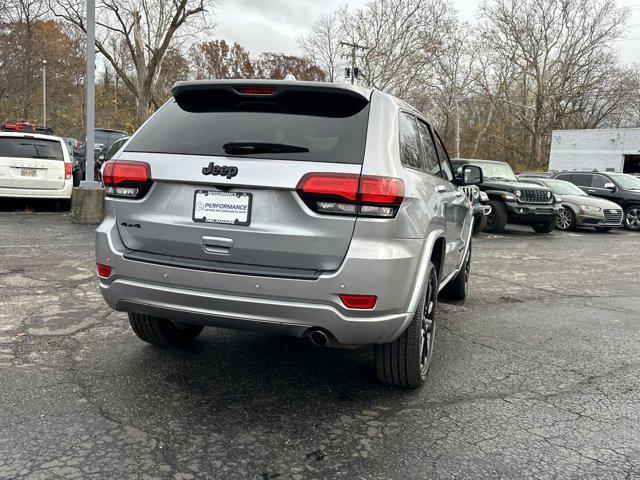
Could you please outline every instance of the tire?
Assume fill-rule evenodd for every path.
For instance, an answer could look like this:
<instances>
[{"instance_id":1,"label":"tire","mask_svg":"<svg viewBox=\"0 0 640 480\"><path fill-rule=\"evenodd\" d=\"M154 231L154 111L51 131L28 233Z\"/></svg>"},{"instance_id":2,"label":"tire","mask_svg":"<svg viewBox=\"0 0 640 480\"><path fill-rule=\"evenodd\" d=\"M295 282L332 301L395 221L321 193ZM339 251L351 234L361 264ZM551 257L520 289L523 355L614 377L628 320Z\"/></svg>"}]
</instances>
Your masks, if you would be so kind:
<instances>
[{"instance_id":1,"label":"tire","mask_svg":"<svg viewBox=\"0 0 640 480\"><path fill-rule=\"evenodd\" d=\"M485 229L486 231L496 233L500 233L504 231L507 223L508 217L507 211L504 203L498 200L490 200L489 204L492 208L491 213L487 217L487 225Z\"/></svg>"},{"instance_id":2,"label":"tire","mask_svg":"<svg viewBox=\"0 0 640 480\"><path fill-rule=\"evenodd\" d=\"M605 233L610 231L614 228L612 227L595 227L596 232Z\"/></svg>"},{"instance_id":3,"label":"tire","mask_svg":"<svg viewBox=\"0 0 640 480\"><path fill-rule=\"evenodd\" d=\"M538 233L549 233L553 231L556 227L557 222L555 218L553 221L549 222L535 224L531 225L534 231Z\"/></svg>"},{"instance_id":4,"label":"tire","mask_svg":"<svg viewBox=\"0 0 640 480\"><path fill-rule=\"evenodd\" d=\"M456 276L444 287L441 294L443 298L455 301L462 301L466 298L468 289L468 283L470 275L471 258L472 250L472 245L470 242L464 262L463 266Z\"/></svg>"},{"instance_id":5,"label":"tire","mask_svg":"<svg viewBox=\"0 0 640 480\"><path fill-rule=\"evenodd\" d=\"M422 298L419 303L412 321L399 338L392 342L384 344L374 345L374 355L377 377L383 383L406 388L418 388L424 384L432 357L435 334L435 319L438 290L438 279L434 264L430 262L428 268L426 284L423 289Z\"/></svg>"},{"instance_id":6,"label":"tire","mask_svg":"<svg viewBox=\"0 0 640 480\"><path fill-rule=\"evenodd\" d=\"M78 187L80 184L82 180L82 172L78 170L77 169L74 173L73 171L73 185L74 187Z\"/></svg>"},{"instance_id":7,"label":"tire","mask_svg":"<svg viewBox=\"0 0 640 480\"><path fill-rule=\"evenodd\" d=\"M571 231L575 230L576 226L576 219L575 215L571 209L565 207L557 216L556 228L560 230L567 231Z\"/></svg>"},{"instance_id":8,"label":"tire","mask_svg":"<svg viewBox=\"0 0 640 480\"><path fill-rule=\"evenodd\" d=\"M142 340L153 345L165 347L183 347L188 345L194 341L202 331L204 327L195 325L183 324L179 326L169 320L149 315L133 313L128 314L131 327L135 334Z\"/></svg>"},{"instance_id":9,"label":"tire","mask_svg":"<svg viewBox=\"0 0 640 480\"><path fill-rule=\"evenodd\" d=\"M475 220L474 221L472 234L475 235L479 234L481 232L486 228L487 224L487 216L485 215L481 215L473 219Z\"/></svg>"},{"instance_id":10,"label":"tire","mask_svg":"<svg viewBox=\"0 0 640 480\"><path fill-rule=\"evenodd\" d=\"M625 210L624 219L624 225L626 229L633 231L640 231L640 205L632 205Z\"/></svg>"}]
</instances>

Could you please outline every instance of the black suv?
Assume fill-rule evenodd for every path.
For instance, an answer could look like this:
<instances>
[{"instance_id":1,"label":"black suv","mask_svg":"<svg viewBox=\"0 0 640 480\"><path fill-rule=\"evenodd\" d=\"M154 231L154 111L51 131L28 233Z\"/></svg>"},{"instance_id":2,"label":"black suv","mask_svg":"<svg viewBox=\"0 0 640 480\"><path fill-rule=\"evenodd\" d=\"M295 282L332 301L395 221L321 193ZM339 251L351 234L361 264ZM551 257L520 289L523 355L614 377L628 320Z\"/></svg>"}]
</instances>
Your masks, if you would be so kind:
<instances>
[{"instance_id":1,"label":"black suv","mask_svg":"<svg viewBox=\"0 0 640 480\"><path fill-rule=\"evenodd\" d=\"M640 231L640 178L628 174L609 172L587 171L560 172L554 177L557 179L568 181L578 186L589 195L604 198L620 205L624 211L623 225L628 229L634 231Z\"/></svg>"},{"instance_id":2,"label":"black suv","mask_svg":"<svg viewBox=\"0 0 640 480\"><path fill-rule=\"evenodd\" d=\"M478 187L489 196L489 203L492 212L488 215L486 231L493 232L503 232L507 223L530 225L537 233L548 233L555 229L558 213L562 207L549 188L530 183L520 182L508 163L499 161L481 160L453 159L452 164L457 172L463 165L476 165L482 169L484 180Z\"/></svg>"}]
</instances>

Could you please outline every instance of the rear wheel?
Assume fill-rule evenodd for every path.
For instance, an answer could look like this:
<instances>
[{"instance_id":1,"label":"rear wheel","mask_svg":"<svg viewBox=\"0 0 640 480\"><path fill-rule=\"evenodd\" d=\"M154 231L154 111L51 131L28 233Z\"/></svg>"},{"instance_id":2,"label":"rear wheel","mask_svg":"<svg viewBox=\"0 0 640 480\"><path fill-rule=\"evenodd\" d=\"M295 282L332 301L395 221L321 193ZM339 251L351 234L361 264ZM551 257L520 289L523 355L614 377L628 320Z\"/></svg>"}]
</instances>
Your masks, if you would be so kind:
<instances>
[{"instance_id":1,"label":"rear wheel","mask_svg":"<svg viewBox=\"0 0 640 480\"><path fill-rule=\"evenodd\" d=\"M571 209L564 207L559 213L557 219L557 223L556 227L560 230L575 230L576 226L576 220L575 215Z\"/></svg>"},{"instance_id":2,"label":"rear wheel","mask_svg":"<svg viewBox=\"0 0 640 480\"><path fill-rule=\"evenodd\" d=\"M405 331L393 342L374 346L374 356L377 376L380 381L391 385L409 388L418 388L425 382L432 357L435 331L435 319L438 289L438 279L434 265L430 262L427 274L427 281L422 293L422 297L411 322Z\"/></svg>"},{"instance_id":3,"label":"rear wheel","mask_svg":"<svg viewBox=\"0 0 640 480\"><path fill-rule=\"evenodd\" d=\"M625 210L624 224L627 229L634 231L640 231L640 206L635 205L630 207Z\"/></svg>"},{"instance_id":4,"label":"rear wheel","mask_svg":"<svg viewBox=\"0 0 640 480\"><path fill-rule=\"evenodd\" d=\"M128 314L131 327L136 335L142 340L153 345L166 347L168 346L181 347L192 343L203 330L202 326L183 324L176 324L169 320L149 315L133 313Z\"/></svg>"},{"instance_id":5,"label":"rear wheel","mask_svg":"<svg viewBox=\"0 0 640 480\"><path fill-rule=\"evenodd\" d=\"M503 202L496 200L492 200L488 202L491 207L491 213L487 216L487 225L485 230L489 232L500 233L504 231L507 223L508 217L507 211L505 206Z\"/></svg>"},{"instance_id":6,"label":"rear wheel","mask_svg":"<svg viewBox=\"0 0 640 480\"><path fill-rule=\"evenodd\" d=\"M470 242L465 258L463 266L456 276L446 285L442 291L443 298L456 301L461 301L465 299L467 294L470 275L472 245Z\"/></svg>"}]
</instances>

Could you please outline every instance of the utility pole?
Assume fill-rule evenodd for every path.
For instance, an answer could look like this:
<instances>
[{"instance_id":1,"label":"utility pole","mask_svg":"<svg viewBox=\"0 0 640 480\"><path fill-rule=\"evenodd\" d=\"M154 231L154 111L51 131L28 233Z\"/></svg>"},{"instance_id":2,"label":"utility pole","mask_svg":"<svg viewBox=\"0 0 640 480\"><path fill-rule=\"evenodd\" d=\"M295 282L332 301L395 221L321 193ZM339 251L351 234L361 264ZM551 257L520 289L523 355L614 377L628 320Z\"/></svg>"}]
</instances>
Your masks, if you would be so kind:
<instances>
[{"instance_id":1,"label":"utility pole","mask_svg":"<svg viewBox=\"0 0 640 480\"><path fill-rule=\"evenodd\" d=\"M85 169L86 179L81 186L88 189L94 189L99 188L99 184L94 181L94 146L95 142L94 137L95 109L95 0L86 0L86 6L87 24L86 33L87 35L86 48L87 63L86 68L86 135L85 158Z\"/></svg>"},{"instance_id":2,"label":"utility pole","mask_svg":"<svg viewBox=\"0 0 640 480\"><path fill-rule=\"evenodd\" d=\"M47 60L42 60L42 85L43 105L42 126L45 127L47 126L47 108L46 85L46 78L47 64Z\"/></svg>"},{"instance_id":3,"label":"utility pole","mask_svg":"<svg viewBox=\"0 0 640 480\"><path fill-rule=\"evenodd\" d=\"M339 45L344 46L351 48L351 67L347 72L351 80L351 84L354 84L356 79L359 74L359 70L356 65L356 53L358 49L364 50L368 49L368 47L356 44L357 43L341 42L340 41Z\"/></svg>"}]
</instances>

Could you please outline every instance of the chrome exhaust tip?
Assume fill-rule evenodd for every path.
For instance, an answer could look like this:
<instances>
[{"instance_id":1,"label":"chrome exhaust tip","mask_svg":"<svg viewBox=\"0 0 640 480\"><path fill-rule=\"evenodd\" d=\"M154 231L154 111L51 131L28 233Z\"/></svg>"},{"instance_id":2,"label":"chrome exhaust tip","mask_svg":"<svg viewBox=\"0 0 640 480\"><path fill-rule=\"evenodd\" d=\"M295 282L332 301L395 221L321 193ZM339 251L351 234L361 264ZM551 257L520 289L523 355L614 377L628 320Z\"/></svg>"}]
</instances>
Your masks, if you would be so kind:
<instances>
[{"instance_id":1,"label":"chrome exhaust tip","mask_svg":"<svg viewBox=\"0 0 640 480\"><path fill-rule=\"evenodd\" d=\"M329 336L324 331L319 329L314 329L309 334L309 338L312 344L316 346L321 347L328 346L331 340Z\"/></svg>"}]
</instances>

